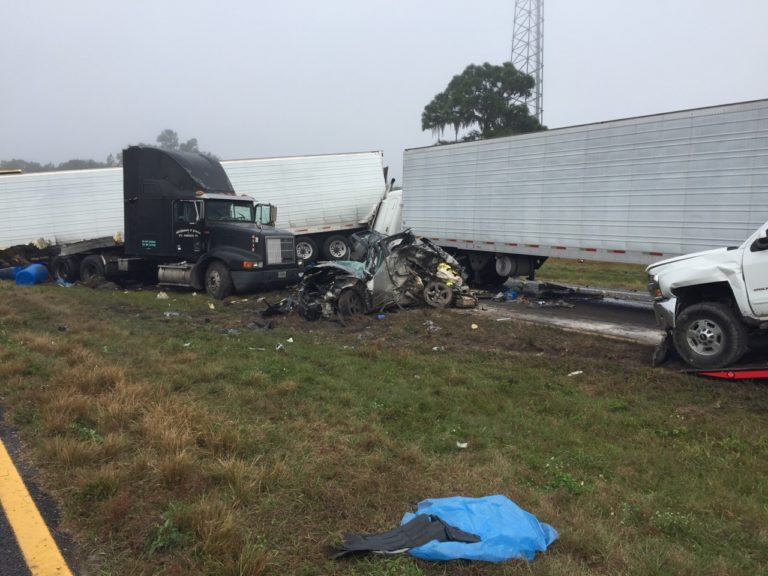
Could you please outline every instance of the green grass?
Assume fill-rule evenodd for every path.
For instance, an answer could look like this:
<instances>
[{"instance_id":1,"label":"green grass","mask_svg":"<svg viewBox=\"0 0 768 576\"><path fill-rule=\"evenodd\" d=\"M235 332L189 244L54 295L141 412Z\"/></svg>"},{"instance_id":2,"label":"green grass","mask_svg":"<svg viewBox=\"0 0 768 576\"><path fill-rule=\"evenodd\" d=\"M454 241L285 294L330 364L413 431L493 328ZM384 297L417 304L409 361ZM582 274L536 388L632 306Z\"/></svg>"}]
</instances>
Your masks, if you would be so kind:
<instances>
[{"instance_id":1,"label":"green grass","mask_svg":"<svg viewBox=\"0 0 768 576\"><path fill-rule=\"evenodd\" d=\"M170 292L171 300L157 300L155 290L130 293L49 286L23 288L0 282L0 393L8 422L18 428L44 484L60 504L63 526L79 544L84 572L99 574L342 574L379 575L488 574L584 575L623 574L760 574L768 568L765 495L768 491L768 389L762 384L711 382L648 366L648 347L454 311L415 309L348 321L308 323L294 315L275 318L273 330L260 329L257 298L235 298L210 308L207 296ZM560 540L532 563L427 563L407 557L328 560L325 551L346 533L389 530L420 499L452 495L477 496L503 493L560 531ZM428 333L427 319L441 328Z\"/></svg>"},{"instance_id":2,"label":"green grass","mask_svg":"<svg viewBox=\"0 0 768 576\"><path fill-rule=\"evenodd\" d=\"M645 265L583 261L558 258L549 258L536 273L537 280L591 286L602 288L607 288L646 291L647 277L645 273Z\"/></svg>"}]
</instances>

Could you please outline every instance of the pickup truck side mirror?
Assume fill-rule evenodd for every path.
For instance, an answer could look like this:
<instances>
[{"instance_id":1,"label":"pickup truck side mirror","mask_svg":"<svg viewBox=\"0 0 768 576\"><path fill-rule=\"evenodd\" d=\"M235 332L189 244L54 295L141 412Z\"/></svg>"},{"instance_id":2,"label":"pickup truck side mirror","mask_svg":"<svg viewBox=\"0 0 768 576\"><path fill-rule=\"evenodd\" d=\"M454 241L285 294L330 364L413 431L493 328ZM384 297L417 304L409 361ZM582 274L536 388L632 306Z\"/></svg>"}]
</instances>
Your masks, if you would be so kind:
<instances>
[{"instance_id":1,"label":"pickup truck side mirror","mask_svg":"<svg viewBox=\"0 0 768 576\"><path fill-rule=\"evenodd\" d=\"M763 251L768 249L768 231L767 229L765 235L759 237L755 240L750 248L751 252Z\"/></svg>"}]
</instances>

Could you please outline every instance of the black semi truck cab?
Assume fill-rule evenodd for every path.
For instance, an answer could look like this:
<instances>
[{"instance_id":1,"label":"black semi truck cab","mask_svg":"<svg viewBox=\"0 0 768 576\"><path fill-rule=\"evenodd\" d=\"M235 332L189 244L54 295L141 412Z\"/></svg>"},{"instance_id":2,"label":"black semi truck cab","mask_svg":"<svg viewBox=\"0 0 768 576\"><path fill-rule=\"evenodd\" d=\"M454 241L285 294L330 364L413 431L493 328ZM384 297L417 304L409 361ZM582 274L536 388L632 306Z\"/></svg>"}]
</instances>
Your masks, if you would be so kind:
<instances>
[{"instance_id":1,"label":"black semi truck cab","mask_svg":"<svg viewBox=\"0 0 768 576\"><path fill-rule=\"evenodd\" d=\"M258 204L252 197L236 194L220 162L201 154L173 151L141 146L133 146L123 150L124 244L105 246L86 242L64 248L55 270L70 282L77 271L84 281L93 276L155 275L159 284L204 288L213 298L222 299L234 292L249 292L297 283L303 263L296 261L293 233L275 228L276 208L269 204Z\"/></svg>"}]
</instances>

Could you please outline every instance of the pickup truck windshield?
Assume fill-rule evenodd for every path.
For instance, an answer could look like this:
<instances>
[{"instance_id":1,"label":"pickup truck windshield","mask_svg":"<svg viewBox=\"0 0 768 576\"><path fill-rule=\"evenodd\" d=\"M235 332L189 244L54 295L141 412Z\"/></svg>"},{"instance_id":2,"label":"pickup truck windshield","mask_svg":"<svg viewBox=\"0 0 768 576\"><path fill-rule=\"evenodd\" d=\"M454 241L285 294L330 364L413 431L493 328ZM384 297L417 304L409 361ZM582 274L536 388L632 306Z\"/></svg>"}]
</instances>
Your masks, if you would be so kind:
<instances>
[{"instance_id":1,"label":"pickup truck windshield","mask_svg":"<svg viewBox=\"0 0 768 576\"><path fill-rule=\"evenodd\" d=\"M222 221L226 220L233 221L237 221L254 222L254 208L252 203L247 201L213 200L208 200L206 203L205 212L207 220Z\"/></svg>"}]
</instances>

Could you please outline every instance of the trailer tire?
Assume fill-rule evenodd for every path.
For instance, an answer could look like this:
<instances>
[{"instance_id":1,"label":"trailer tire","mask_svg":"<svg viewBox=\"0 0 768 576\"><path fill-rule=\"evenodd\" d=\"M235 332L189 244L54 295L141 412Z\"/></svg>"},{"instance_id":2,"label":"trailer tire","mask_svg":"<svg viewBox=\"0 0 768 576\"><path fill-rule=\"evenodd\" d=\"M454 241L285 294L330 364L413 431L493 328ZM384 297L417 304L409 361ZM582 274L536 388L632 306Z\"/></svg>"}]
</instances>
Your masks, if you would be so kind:
<instances>
[{"instance_id":1,"label":"trailer tire","mask_svg":"<svg viewBox=\"0 0 768 576\"><path fill-rule=\"evenodd\" d=\"M79 269L81 282L87 283L96 279L105 277L105 267L101 256L97 255L88 255L82 261Z\"/></svg>"},{"instance_id":2,"label":"trailer tire","mask_svg":"<svg viewBox=\"0 0 768 576\"><path fill-rule=\"evenodd\" d=\"M60 278L67 282L72 283L77 281L80 277L79 270L79 258L75 256L57 256L53 261L51 266L54 279L55 278Z\"/></svg>"},{"instance_id":3,"label":"trailer tire","mask_svg":"<svg viewBox=\"0 0 768 576\"><path fill-rule=\"evenodd\" d=\"M339 235L332 235L327 237L324 243L323 248L324 255L327 260L344 260L349 259L351 252L351 248L348 240L346 237Z\"/></svg>"},{"instance_id":4,"label":"trailer tire","mask_svg":"<svg viewBox=\"0 0 768 576\"><path fill-rule=\"evenodd\" d=\"M345 288L339 295L337 302L339 314L342 316L348 316L361 315L365 313L365 306L363 298L355 288Z\"/></svg>"},{"instance_id":5,"label":"trailer tire","mask_svg":"<svg viewBox=\"0 0 768 576\"><path fill-rule=\"evenodd\" d=\"M704 302L689 306L679 314L673 334L675 348L684 361L696 368L703 369L721 368L738 361L746 351L748 342L748 335L745 327L727 305L714 302Z\"/></svg>"},{"instance_id":6,"label":"trailer tire","mask_svg":"<svg viewBox=\"0 0 768 576\"><path fill-rule=\"evenodd\" d=\"M505 283L508 278L507 276L501 275L497 272L495 258L491 258L487 262L483 269L476 275L482 285L491 286L499 286Z\"/></svg>"},{"instance_id":7,"label":"trailer tire","mask_svg":"<svg viewBox=\"0 0 768 576\"><path fill-rule=\"evenodd\" d=\"M295 249L297 260L301 260L308 262L317 261L318 251L316 242L311 238L307 236L300 236L296 238Z\"/></svg>"},{"instance_id":8,"label":"trailer tire","mask_svg":"<svg viewBox=\"0 0 768 576\"><path fill-rule=\"evenodd\" d=\"M206 269L204 281L206 292L215 299L222 300L231 294L233 289L233 285L230 271L226 265L220 261L214 261Z\"/></svg>"}]
</instances>

